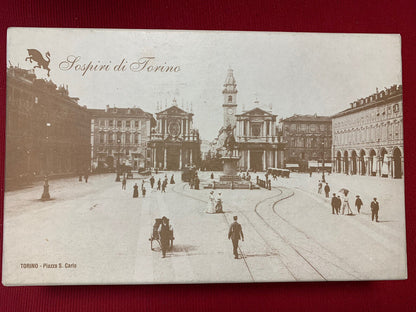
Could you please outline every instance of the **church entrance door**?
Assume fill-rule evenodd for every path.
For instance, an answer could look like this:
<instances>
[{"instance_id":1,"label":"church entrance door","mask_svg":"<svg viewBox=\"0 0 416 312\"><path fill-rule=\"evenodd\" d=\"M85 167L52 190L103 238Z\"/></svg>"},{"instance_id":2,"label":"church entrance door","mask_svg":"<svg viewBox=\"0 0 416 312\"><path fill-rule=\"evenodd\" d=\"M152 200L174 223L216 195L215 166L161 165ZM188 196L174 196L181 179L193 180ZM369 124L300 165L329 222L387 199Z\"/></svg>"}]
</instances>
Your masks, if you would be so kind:
<instances>
[{"instance_id":1,"label":"church entrance door","mask_svg":"<svg viewBox=\"0 0 416 312\"><path fill-rule=\"evenodd\" d=\"M167 150L167 170L179 170L180 149L176 147L169 147Z\"/></svg>"},{"instance_id":2,"label":"church entrance door","mask_svg":"<svg viewBox=\"0 0 416 312\"><path fill-rule=\"evenodd\" d=\"M250 168L253 170L258 171L262 171L263 169L263 165L262 161L263 151L251 151L250 154Z\"/></svg>"}]
</instances>

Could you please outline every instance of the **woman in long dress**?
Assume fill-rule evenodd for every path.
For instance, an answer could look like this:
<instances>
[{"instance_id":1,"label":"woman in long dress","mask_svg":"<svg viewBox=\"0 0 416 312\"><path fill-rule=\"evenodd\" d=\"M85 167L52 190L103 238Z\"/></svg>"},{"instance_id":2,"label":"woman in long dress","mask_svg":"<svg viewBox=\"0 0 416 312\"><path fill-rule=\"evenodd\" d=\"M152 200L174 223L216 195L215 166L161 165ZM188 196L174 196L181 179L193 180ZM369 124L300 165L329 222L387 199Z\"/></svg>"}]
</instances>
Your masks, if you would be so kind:
<instances>
[{"instance_id":1,"label":"woman in long dress","mask_svg":"<svg viewBox=\"0 0 416 312\"><path fill-rule=\"evenodd\" d=\"M215 202L214 193L212 190L210 193L208 202L207 207L206 213L215 213Z\"/></svg>"},{"instance_id":2,"label":"woman in long dress","mask_svg":"<svg viewBox=\"0 0 416 312\"><path fill-rule=\"evenodd\" d=\"M222 198L221 193L218 193L218 195L216 199L216 204L215 209L216 213L223 213L222 200Z\"/></svg>"},{"instance_id":3,"label":"woman in long dress","mask_svg":"<svg viewBox=\"0 0 416 312\"><path fill-rule=\"evenodd\" d=\"M137 183L136 183L133 188L134 188L133 194L133 198L137 198L139 195L138 191L138 187Z\"/></svg>"}]
</instances>

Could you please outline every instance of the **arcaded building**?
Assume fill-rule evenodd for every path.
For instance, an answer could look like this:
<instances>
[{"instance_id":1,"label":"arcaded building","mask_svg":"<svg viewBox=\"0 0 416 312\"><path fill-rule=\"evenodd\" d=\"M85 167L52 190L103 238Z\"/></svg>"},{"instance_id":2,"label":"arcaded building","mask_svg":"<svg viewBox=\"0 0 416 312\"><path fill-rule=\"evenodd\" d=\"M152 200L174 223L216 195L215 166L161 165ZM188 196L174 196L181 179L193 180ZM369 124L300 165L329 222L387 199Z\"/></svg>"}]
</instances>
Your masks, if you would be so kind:
<instances>
[{"instance_id":1,"label":"arcaded building","mask_svg":"<svg viewBox=\"0 0 416 312\"><path fill-rule=\"evenodd\" d=\"M99 170L117 169L117 164L127 166L135 170L151 166L151 154L147 147L151 133L151 128L155 126L156 122L151 113L146 112L137 107L128 108L110 107L107 105L105 109L89 109L91 114L92 156L92 163L93 169Z\"/></svg>"},{"instance_id":2,"label":"arcaded building","mask_svg":"<svg viewBox=\"0 0 416 312\"><path fill-rule=\"evenodd\" d=\"M349 108L333 116L332 130L333 132L333 164L335 172L356 175L362 175L379 176L395 178L402 178L404 173L403 160L403 91L401 85L395 85L379 92L378 90L374 94L351 103Z\"/></svg>"},{"instance_id":3,"label":"arcaded building","mask_svg":"<svg viewBox=\"0 0 416 312\"><path fill-rule=\"evenodd\" d=\"M33 70L27 70L16 67L8 67L7 72L7 98L6 121L6 183L28 182L37 177L42 177L46 175L62 175L83 172L90 169L90 116L88 110L78 104L78 98L70 97L67 85L58 87L51 81L36 78Z\"/></svg>"}]
</instances>

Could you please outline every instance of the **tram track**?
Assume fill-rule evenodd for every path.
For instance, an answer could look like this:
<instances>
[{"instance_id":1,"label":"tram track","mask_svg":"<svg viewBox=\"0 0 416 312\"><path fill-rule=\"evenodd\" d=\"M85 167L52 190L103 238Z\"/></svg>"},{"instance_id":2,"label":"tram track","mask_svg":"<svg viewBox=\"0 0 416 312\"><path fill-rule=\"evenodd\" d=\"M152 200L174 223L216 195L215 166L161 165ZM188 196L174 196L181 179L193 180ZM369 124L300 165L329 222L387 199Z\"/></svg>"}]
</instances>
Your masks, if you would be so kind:
<instances>
[{"instance_id":1,"label":"tram track","mask_svg":"<svg viewBox=\"0 0 416 312\"><path fill-rule=\"evenodd\" d=\"M256 215L269 230L282 241L308 266L312 269L319 278L325 281L329 280L327 276L316 266L310 258L318 258L324 263L329 264L355 279L359 279L359 273L355 272L352 268L344 269L341 265L348 267L338 256L290 222L279 214L276 209L278 203L293 196L295 192L291 191L284 194L289 189L282 187L273 187L273 190L279 192L256 203L253 211ZM302 250L302 247L297 246L288 239L288 237L276 229L276 226L267 221L264 215L260 212L267 208L279 219L295 231L303 235L306 240L316 246L331 258L335 258L337 263L317 254L307 250ZM281 256L279 249L274 246L270 243L271 239L266 238L267 235L261 233L249 216L236 205L232 205L234 211L243 216L255 231L264 243L274 254L278 255L279 260L295 281L305 280L303 278L299 278L292 268L289 267L289 262L284 260ZM209 202L185 193L185 188L186 184L183 184L181 193L177 191L178 185L173 188L173 191L179 194L204 203ZM253 274L246 260L246 255L239 246L239 250L243 257L246 266L253 281L254 281ZM229 227L230 223L224 213L223 218Z\"/></svg>"},{"instance_id":2,"label":"tram track","mask_svg":"<svg viewBox=\"0 0 416 312\"><path fill-rule=\"evenodd\" d=\"M185 194L185 188L186 184L184 182L182 188L183 192L179 192L174 189L179 185L175 185L172 189L174 192L183 196L196 200L200 201L204 203L208 203L208 201L192 196L188 195L190 194ZM247 262L245 254L241 248L240 245L238 248L249 274L252 281L255 282L255 280L252 271L249 266ZM225 214L222 214L224 220L228 226L229 228L230 224Z\"/></svg>"},{"instance_id":3,"label":"tram track","mask_svg":"<svg viewBox=\"0 0 416 312\"><path fill-rule=\"evenodd\" d=\"M350 268L346 270L338 264L323 257L316 253L310 251L304 250L302 251L303 248L297 246L288 239L286 234L284 235L268 222L264 216L260 214L259 207L265 202L269 200L274 197L270 197L258 202L255 208L255 212L265 225L279 237L299 256L324 280L327 281L328 279L322 271L315 266L308 258L307 254L317 258L335 267L339 270L349 275L355 279L359 279L359 273L354 271L354 269ZM287 195L282 197L275 201L271 205L265 206L272 209L273 214L286 224L297 232L304 236L311 245L315 244L319 248L324 251L330 256L336 259L340 263L347 267L349 266L334 253L314 239L283 217L276 211L276 207L278 203L295 195L291 190ZM287 188L281 187L275 187L281 191L280 196L283 192L282 189L287 190Z\"/></svg>"}]
</instances>

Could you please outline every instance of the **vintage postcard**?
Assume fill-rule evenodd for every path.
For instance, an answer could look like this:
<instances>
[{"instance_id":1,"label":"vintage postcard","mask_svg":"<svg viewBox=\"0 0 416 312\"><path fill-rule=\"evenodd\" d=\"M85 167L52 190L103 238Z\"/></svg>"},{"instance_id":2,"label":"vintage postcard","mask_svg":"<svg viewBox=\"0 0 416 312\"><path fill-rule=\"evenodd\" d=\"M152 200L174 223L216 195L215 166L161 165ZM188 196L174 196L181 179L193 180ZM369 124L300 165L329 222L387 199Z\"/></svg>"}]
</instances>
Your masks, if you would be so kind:
<instances>
[{"instance_id":1,"label":"vintage postcard","mask_svg":"<svg viewBox=\"0 0 416 312\"><path fill-rule=\"evenodd\" d=\"M376 280L407 279L404 190L403 93L401 69L401 37L393 34L344 34L199 31L9 28L7 36L7 101L3 261L2 281L4 285L124 284Z\"/></svg>"}]
</instances>

